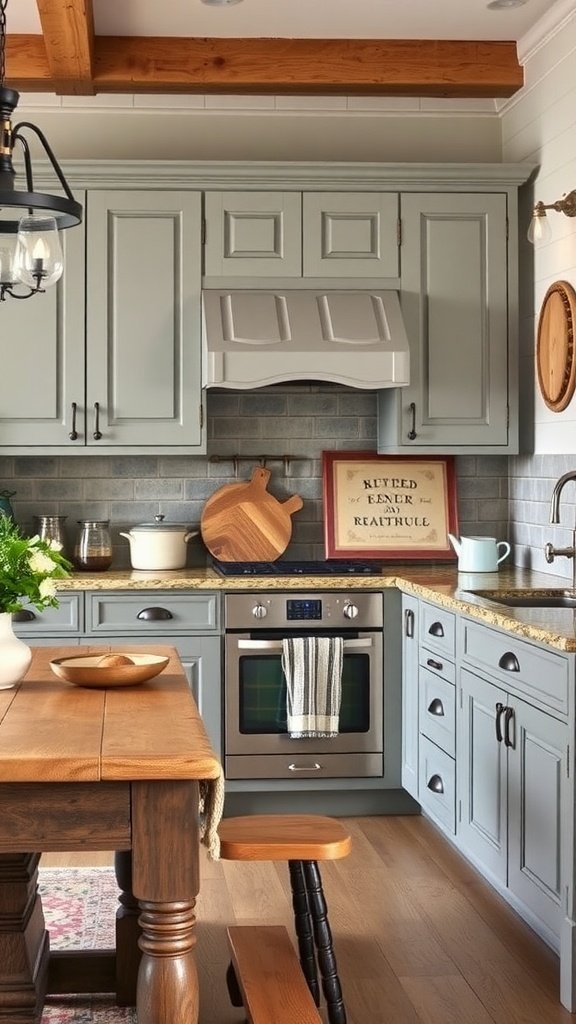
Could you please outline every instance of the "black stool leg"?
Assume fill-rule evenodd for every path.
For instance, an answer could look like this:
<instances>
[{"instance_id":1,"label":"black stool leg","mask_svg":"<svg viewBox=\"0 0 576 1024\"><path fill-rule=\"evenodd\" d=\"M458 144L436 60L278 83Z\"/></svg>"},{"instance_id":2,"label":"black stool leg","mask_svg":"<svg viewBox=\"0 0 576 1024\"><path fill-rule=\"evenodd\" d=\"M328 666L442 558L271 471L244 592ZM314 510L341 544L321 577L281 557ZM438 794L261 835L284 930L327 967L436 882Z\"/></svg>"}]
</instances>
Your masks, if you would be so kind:
<instances>
[{"instance_id":1,"label":"black stool leg","mask_svg":"<svg viewBox=\"0 0 576 1024\"><path fill-rule=\"evenodd\" d=\"M320 872L316 861L303 861L303 868L309 907L312 917L315 942L329 1024L346 1024L346 1015L333 947L332 935L328 921L327 906L323 891Z\"/></svg>"},{"instance_id":2,"label":"black stool leg","mask_svg":"<svg viewBox=\"0 0 576 1024\"><path fill-rule=\"evenodd\" d=\"M308 902L302 861L288 861L289 868L295 929L298 942L300 964L316 1006L320 1006L320 990L318 982L312 925L312 921Z\"/></svg>"},{"instance_id":3,"label":"black stool leg","mask_svg":"<svg viewBox=\"0 0 576 1024\"><path fill-rule=\"evenodd\" d=\"M231 1005L234 1007L239 1007L243 1006L243 1001L233 964L230 961L226 973L226 982Z\"/></svg>"}]
</instances>

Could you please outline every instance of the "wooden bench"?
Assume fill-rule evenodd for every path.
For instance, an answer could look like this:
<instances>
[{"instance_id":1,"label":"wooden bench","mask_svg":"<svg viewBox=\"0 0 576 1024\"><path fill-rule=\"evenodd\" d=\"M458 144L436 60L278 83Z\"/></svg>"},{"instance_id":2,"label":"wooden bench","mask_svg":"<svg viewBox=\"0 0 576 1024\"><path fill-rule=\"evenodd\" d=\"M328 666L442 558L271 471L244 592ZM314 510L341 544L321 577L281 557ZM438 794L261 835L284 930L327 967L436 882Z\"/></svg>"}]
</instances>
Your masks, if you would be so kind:
<instances>
[{"instance_id":1,"label":"wooden bench","mask_svg":"<svg viewBox=\"0 0 576 1024\"><path fill-rule=\"evenodd\" d=\"M322 1019L312 997L295 951L286 929L282 926L241 926L232 926L227 929L233 967L248 1020L252 1024L322 1024Z\"/></svg>"}]
</instances>

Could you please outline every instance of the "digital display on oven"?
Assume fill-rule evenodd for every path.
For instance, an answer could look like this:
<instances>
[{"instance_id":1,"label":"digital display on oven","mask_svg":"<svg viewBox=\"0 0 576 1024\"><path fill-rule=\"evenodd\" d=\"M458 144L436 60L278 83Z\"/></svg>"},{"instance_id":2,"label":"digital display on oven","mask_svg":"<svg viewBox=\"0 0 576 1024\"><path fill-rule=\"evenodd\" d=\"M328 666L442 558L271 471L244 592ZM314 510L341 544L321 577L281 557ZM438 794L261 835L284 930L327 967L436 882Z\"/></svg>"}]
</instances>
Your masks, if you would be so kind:
<instances>
[{"instance_id":1,"label":"digital display on oven","mask_svg":"<svg viewBox=\"0 0 576 1024\"><path fill-rule=\"evenodd\" d=\"M315 599L289 599L286 603L286 616L288 621L297 620L322 620L322 601Z\"/></svg>"}]
</instances>

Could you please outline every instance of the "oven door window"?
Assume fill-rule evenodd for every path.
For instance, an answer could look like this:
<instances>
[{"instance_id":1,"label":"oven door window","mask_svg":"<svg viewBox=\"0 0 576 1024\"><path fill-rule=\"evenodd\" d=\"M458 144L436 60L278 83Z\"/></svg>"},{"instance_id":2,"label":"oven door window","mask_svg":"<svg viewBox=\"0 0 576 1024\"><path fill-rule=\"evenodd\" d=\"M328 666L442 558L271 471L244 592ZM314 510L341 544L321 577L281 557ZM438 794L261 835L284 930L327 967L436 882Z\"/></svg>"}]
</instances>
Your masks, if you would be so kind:
<instances>
[{"instance_id":1,"label":"oven door window","mask_svg":"<svg viewBox=\"0 0 576 1024\"><path fill-rule=\"evenodd\" d=\"M239 726L241 734L287 734L287 699L286 684L279 654L246 654L239 657ZM355 652L345 653L343 659L342 682L342 695L339 720L339 733L367 733L370 728L370 657L368 653Z\"/></svg>"}]
</instances>

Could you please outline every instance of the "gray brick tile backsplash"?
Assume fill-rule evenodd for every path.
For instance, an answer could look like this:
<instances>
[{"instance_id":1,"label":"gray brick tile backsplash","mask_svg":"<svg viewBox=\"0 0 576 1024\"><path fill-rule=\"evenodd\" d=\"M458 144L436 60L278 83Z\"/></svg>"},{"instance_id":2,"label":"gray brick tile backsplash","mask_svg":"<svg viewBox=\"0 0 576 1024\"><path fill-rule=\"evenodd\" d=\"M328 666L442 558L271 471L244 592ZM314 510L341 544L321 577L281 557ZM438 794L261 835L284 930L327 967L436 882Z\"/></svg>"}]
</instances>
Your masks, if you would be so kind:
<instances>
[{"instance_id":1,"label":"gray brick tile backsplash","mask_svg":"<svg viewBox=\"0 0 576 1024\"><path fill-rule=\"evenodd\" d=\"M169 521L198 526L205 501L221 485L250 479L251 469L262 455L277 456L267 464L271 472L270 491L282 500L297 492L304 498L304 508L292 517L293 535L285 557L296 559L323 558L322 450L376 450L376 394L368 391L354 391L334 385L289 385L241 393L210 391L207 400L209 444L207 457L155 455L40 456L8 456L0 458L0 486L17 492L12 502L18 522L30 530L34 514L67 514L67 533L72 544L78 519L91 517L111 520L115 565L129 566L129 546L118 531L142 522L150 522L156 513L163 513ZM518 517L511 530L519 560L539 559L538 547L548 539L558 541L558 529L547 526L547 508L554 479L568 468L576 467L576 456L516 457L463 455L455 458L458 486L460 531L508 539L508 519ZM574 520L575 488L564 493L562 515L570 525ZM190 542L190 564L201 564L207 555L199 537ZM285 472L283 455L297 456ZM238 476L234 476L233 455L239 455ZM222 456L222 461L210 462L211 455Z\"/></svg>"}]
</instances>

